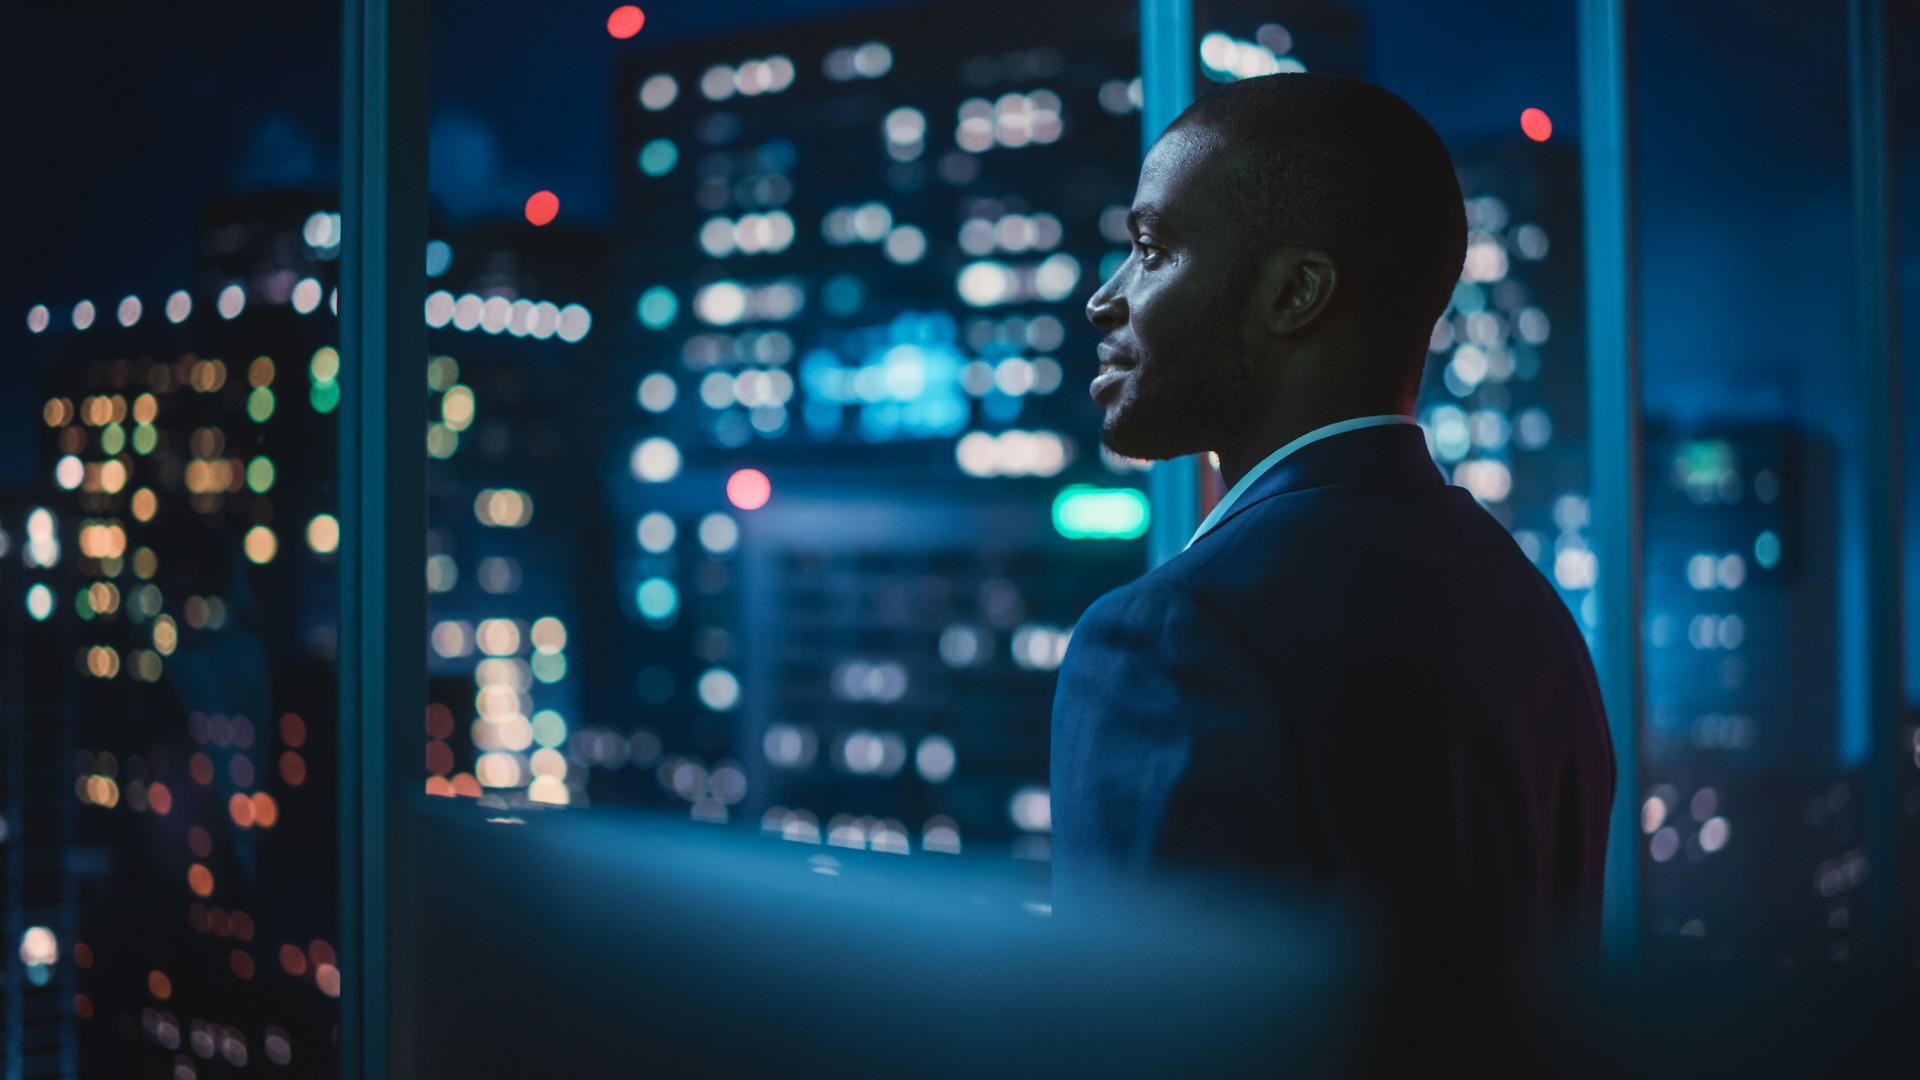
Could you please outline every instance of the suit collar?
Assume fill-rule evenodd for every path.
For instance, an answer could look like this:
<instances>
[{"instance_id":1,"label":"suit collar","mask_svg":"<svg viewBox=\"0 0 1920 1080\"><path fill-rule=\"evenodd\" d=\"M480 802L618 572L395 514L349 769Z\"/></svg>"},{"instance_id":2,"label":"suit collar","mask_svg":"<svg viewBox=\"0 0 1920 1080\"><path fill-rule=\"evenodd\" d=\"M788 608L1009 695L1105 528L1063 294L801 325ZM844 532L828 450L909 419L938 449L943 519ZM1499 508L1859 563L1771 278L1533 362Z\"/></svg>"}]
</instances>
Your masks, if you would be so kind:
<instances>
[{"instance_id":1,"label":"suit collar","mask_svg":"<svg viewBox=\"0 0 1920 1080\"><path fill-rule=\"evenodd\" d=\"M1367 480L1391 480L1441 485L1447 482L1433 460L1422 428L1412 424L1392 424L1344 432L1315 441L1286 456L1244 491L1238 501L1214 526L1194 541L1199 542L1254 506L1280 494L1337 483Z\"/></svg>"}]
</instances>

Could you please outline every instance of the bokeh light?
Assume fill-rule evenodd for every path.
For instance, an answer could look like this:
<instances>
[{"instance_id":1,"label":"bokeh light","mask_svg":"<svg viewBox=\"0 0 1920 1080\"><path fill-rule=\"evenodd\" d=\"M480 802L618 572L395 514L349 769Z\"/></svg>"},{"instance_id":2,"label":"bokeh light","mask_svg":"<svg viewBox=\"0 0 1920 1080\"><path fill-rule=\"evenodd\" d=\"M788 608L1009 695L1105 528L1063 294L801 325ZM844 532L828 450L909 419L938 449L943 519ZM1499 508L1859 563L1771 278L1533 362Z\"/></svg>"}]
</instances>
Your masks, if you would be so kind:
<instances>
[{"instance_id":1,"label":"bokeh light","mask_svg":"<svg viewBox=\"0 0 1920 1080\"><path fill-rule=\"evenodd\" d=\"M525 205L525 217L534 226L543 226L552 222L557 216L559 208L559 199L552 191L542 190L529 197Z\"/></svg>"},{"instance_id":2,"label":"bokeh light","mask_svg":"<svg viewBox=\"0 0 1920 1080\"><path fill-rule=\"evenodd\" d=\"M332 554L338 549L340 538L340 529L338 520L329 514L320 514L311 519L307 528L307 540L310 547L316 554Z\"/></svg>"},{"instance_id":3,"label":"bokeh light","mask_svg":"<svg viewBox=\"0 0 1920 1080\"><path fill-rule=\"evenodd\" d=\"M678 607L678 592L671 583L663 578L654 577L643 581L636 591L636 606L644 617L651 620L661 620L672 616Z\"/></svg>"},{"instance_id":4,"label":"bokeh light","mask_svg":"<svg viewBox=\"0 0 1920 1080\"><path fill-rule=\"evenodd\" d=\"M723 668L714 668L706 671L699 677L696 689L702 704L715 711L726 711L732 709L739 701L741 690L738 679L729 671Z\"/></svg>"},{"instance_id":5,"label":"bokeh light","mask_svg":"<svg viewBox=\"0 0 1920 1080\"><path fill-rule=\"evenodd\" d=\"M679 473L681 466L681 455L677 446L670 440L660 437L650 437L637 444L631 456L630 467L633 476L642 482L657 483L671 480Z\"/></svg>"},{"instance_id":6,"label":"bokeh light","mask_svg":"<svg viewBox=\"0 0 1920 1080\"><path fill-rule=\"evenodd\" d=\"M271 529L265 526L255 526L246 532L243 544L246 556L252 562L259 564L269 563L275 556L278 545L276 536Z\"/></svg>"},{"instance_id":7,"label":"bokeh light","mask_svg":"<svg viewBox=\"0 0 1920 1080\"><path fill-rule=\"evenodd\" d=\"M671 139L657 138L647 143L640 152L637 160L640 168L646 175L653 177L662 176L671 171L678 162L678 149Z\"/></svg>"},{"instance_id":8,"label":"bokeh light","mask_svg":"<svg viewBox=\"0 0 1920 1080\"><path fill-rule=\"evenodd\" d=\"M1545 142L1552 134L1552 122L1544 110L1529 107L1521 113L1521 128L1527 138L1537 142Z\"/></svg>"},{"instance_id":9,"label":"bokeh light","mask_svg":"<svg viewBox=\"0 0 1920 1080\"><path fill-rule=\"evenodd\" d=\"M704 517L698 527L699 540L703 548L712 553L718 555L730 552L737 544L739 532L738 524L729 516L723 513L713 513Z\"/></svg>"},{"instance_id":10,"label":"bokeh light","mask_svg":"<svg viewBox=\"0 0 1920 1080\"><path fill-rule=\"evenodd\" d=\"M669 74L661 73L650 77L642 83L637 95L642 106L649 111L657 112L668 108L677 98L679 90L677 81Z\"/></svg>"},{"instance_id":11,"label":"bokeh light","mask_svg":"<svg viewBox=\"0 0 1920 1080\"><path fill-rule=\"evenodd\" d=\"M671 517L664 512L653 511L644 515L639 521L636 528L636 537L640 546L649 553L658 554L663 553L671 548L675 541L677 532L676 527Z\"/></svg>"},{"instance_id":12,"label":"bokeh light","mask_svg":"<svg viewBox=\"0 0 1920 1080\"><path fill-rule=\"evenodd\" d=\"M625 5L613 10L607 21L607 29L611 36L617 39L631 39L640 32L645 22L645 15L641 9L632 5Z\"/></svg>"},{"instance_id":13,"label":"bokeh light","mask_svg":"<svg viewBox=\"0 0 1920 1080\"><path fill-rule=\"evenodd\" d=\"M741 469L732 474L727 483L726 490L729 501L740 510L755 510L767 505L772 490L770 481L764 473L755 469Z\"/></svg>"}]
</instances>

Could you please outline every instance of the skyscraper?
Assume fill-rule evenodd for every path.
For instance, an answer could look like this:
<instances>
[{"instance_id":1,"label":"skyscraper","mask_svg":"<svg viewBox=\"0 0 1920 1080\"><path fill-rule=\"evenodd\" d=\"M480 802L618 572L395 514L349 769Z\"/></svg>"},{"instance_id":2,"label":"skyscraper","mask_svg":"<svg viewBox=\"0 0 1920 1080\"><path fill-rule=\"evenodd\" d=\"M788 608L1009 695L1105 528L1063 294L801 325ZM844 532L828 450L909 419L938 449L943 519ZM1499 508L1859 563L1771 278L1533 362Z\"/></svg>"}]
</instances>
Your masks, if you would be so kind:
<instances>
[{"instance_id":1,"label":"skyscraper","mask_svg":"<svg viewBox=\"0 0 1920 1080\"><path fill-rule=\"evenodd\" d=\"M86 1050L87 1071L107 1076L218 1059L233 1067L260 1059L319 1076L332 1064L330 998L340 990L332 947L336 870L333 734L336 511L333 410L339 396L326 263L338 247L338 223L314 194L291 194L211 205L202 226L202 279L165 296L62 302L58 320L44 304L29 312L28 326L46 351L41 469L15 550L27 583L8 623L32 669L16 683L34 715L23 733L65 743L57 770L28 778L24 795L57 776L61 812L20 820L26 867L42 878L57 866L72 886L54 891L28 877L38 896L10 916L59 900L34 947L67 974L60 1006ZM44 746L27 746L24 763L49 766Z\"/></svg>"}]
</instances>

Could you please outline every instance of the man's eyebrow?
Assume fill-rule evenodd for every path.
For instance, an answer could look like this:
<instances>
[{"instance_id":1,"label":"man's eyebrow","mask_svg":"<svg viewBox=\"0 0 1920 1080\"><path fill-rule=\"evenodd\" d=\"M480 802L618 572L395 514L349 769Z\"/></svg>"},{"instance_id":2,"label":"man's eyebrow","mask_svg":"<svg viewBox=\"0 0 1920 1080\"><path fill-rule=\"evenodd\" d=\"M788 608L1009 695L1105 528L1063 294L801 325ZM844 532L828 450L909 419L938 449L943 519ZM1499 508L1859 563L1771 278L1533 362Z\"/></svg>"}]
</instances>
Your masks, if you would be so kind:
<instances>
[{"instance_id":1,"label":"man's eyebrow","mask_svg":"<svg viewBox=\"0 0 1920 1080\"><path fill-rule=\"evenodd\" d=\"M1127 225L1130 231L1137 234L1144 229L1160 230L1166 227L1165 219L1155 207L1148 205L1128 210L1126 218Z\"/></svg>"}]
</instances>

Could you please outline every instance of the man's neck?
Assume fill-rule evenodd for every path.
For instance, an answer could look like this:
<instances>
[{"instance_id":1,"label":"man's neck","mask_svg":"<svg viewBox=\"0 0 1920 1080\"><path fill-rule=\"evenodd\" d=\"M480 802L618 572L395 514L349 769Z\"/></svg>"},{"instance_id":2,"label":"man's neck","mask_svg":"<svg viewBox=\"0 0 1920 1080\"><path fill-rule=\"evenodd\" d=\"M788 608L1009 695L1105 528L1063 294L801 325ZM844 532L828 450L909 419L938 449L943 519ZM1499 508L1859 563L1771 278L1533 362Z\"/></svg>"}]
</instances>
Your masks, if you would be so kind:
<instances>
[{"instance_id":1,"label":"man's neck","mask_svg":"<svg viewBox=\"0 0 1920 1080\"><path fill-rule=\"evenodd\" d=\"M1216 449L1220 464L1220 471L1224 486L1230 489L1266 457L1302 436L1327 425L1343 420L1372 415L1412 415L1413 401L1408 401L1353 405L1346 408L1321 410L1308 414L1273 417L1257 429L1254 435L1233 446Z\"/></svg>"}]
</instances>

